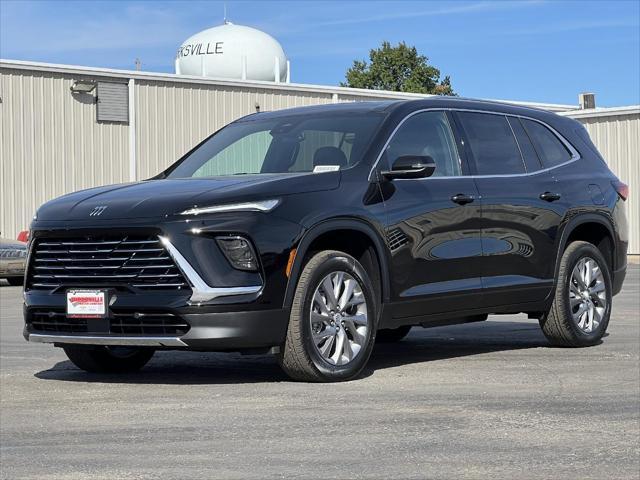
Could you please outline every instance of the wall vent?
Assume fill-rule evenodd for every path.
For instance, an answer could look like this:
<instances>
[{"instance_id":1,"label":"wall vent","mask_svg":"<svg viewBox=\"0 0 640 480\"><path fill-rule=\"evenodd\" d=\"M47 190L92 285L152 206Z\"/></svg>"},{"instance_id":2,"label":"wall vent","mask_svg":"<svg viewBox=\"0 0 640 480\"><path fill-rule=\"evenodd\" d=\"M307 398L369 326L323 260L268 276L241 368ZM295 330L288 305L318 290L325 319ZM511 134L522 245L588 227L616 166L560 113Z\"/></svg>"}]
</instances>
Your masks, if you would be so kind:
<instances>
[{"instance_id":1,"label":"wall vent","mask_svg":"<svg viewBox=\"0 0 640 480\"><path fill-rule=\"evenodd\" d=\"M126 123L129 121L128 88L128 84L123 83L105 82L98 82L97 87L97 122L122 122Z\"/></svg>"}]
</instances>

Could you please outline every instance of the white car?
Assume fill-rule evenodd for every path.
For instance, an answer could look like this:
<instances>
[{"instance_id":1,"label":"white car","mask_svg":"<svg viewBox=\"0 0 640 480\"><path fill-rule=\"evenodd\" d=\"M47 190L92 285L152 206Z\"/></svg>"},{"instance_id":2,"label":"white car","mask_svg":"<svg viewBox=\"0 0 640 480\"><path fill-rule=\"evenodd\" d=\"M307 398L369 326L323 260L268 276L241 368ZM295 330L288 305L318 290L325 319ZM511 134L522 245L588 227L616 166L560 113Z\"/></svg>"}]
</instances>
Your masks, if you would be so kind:
<instances>
[{"instance_id":1,"label":"white car","mask_svg":"<svg viewBox=\"0 0 640 480\"><path fill-rule=\"evenodd\" d=\"M0 278L4 278L8 281L10 285L19 286L23 285L25 268L27 253L27 244L23 242L8 239L0 237Z\"/></svg>"}]
</instances>

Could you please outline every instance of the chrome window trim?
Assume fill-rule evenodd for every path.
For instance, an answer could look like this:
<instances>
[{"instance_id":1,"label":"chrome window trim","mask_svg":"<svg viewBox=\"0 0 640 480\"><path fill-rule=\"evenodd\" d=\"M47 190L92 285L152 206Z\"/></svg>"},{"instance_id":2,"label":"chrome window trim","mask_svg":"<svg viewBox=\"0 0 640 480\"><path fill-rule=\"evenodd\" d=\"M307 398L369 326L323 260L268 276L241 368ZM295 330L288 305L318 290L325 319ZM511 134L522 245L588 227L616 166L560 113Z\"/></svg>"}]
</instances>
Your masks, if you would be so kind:
<instances>
[{"instance_id":1,"label":"chrome window trim","mask_svg":"<svg viewBox=\"0 0 640 480\"><path fill-rule=\"evenodd\" d=\"M228 287L213 287L208 285L179 251L169 240L166 236L157 236L175 262L179 269L186 277L192 288L192 294L189 301L194 304L199 304L220 297L253 294L260 292L262 288L262 285L254 286Z\"/></svg>"},{"instance_id":2,"label":"chrome window trim","mask_svg":"<svg viewBox=\"0 0 640 480\"><path fill-rule=\"evenodd\" d=\"M568 140L567 140L556 130L546 123L538 119L525 115L485 110L454 108L432 107L411 112L402 119L390 134L377 157L371 169L368 177L368 181L375 181L374 172L378 165L386 149L400 127L410 118L415 115L426 112L435 111L482 113L527 119L541 124L551 131L565 146L571 154L571 158L567 161L563 163L531 172L527 172L519 174L468 175L452 176L440 176L428 177L420 179L397 179L393 181L404 180L431 180L461 178L503 178L529 176L540 174L568 165L582 158L579 153ZM517 137L514 136L517 144Z\"/></svg>"}]
</instances>

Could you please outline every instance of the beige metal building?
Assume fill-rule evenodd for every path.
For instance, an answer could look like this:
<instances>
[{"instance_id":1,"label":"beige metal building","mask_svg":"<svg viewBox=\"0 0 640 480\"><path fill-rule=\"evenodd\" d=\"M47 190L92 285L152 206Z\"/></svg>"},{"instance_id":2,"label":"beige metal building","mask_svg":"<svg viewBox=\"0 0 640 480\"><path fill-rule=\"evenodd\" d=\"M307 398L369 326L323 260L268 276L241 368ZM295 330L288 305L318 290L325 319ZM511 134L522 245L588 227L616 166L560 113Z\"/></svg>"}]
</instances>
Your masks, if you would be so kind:
<instances>
[{"instance_id":1,"label":"beige metal building","mask_svg":"<svg viewBox=\"0 0 640 480\"><path fill-rule=\"evenodd\" d=\"M14 238L20 230L26 229L36 208L45 201L68 192L93 186L144 179L156 174L212 132L235 119L258 110L272 110L305 105L350 101L408 98L421 98L425 95L296 84L249 81L231 81L197 77L0 60L0 231L4 237ZM514 102L549 110L575 118L584 124L613 171L630 186L631 194L628 204L631 240L629 253L640 254L640 106L582 110L578 106Z\"/></svg>"}]
</instances>

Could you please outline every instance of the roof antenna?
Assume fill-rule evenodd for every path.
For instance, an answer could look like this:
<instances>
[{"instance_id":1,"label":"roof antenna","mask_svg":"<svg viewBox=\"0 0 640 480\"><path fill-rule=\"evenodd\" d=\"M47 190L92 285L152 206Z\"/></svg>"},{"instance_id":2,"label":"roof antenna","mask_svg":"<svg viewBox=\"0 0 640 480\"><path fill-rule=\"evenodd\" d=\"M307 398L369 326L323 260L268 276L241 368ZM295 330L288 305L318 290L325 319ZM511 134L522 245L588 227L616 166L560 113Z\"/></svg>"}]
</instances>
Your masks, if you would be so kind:
<instances>
[{"instance_id":1,"label":"roof antenna","mask_svg":"<svg viewBox=\"0 0 640 480\"><path fill-rule=\"evenodd\" d=\"M224 16L223 23L226 25L230 23L227 18L227 2L224 2L223 5Z\"/></svg>"}]
</instances>

